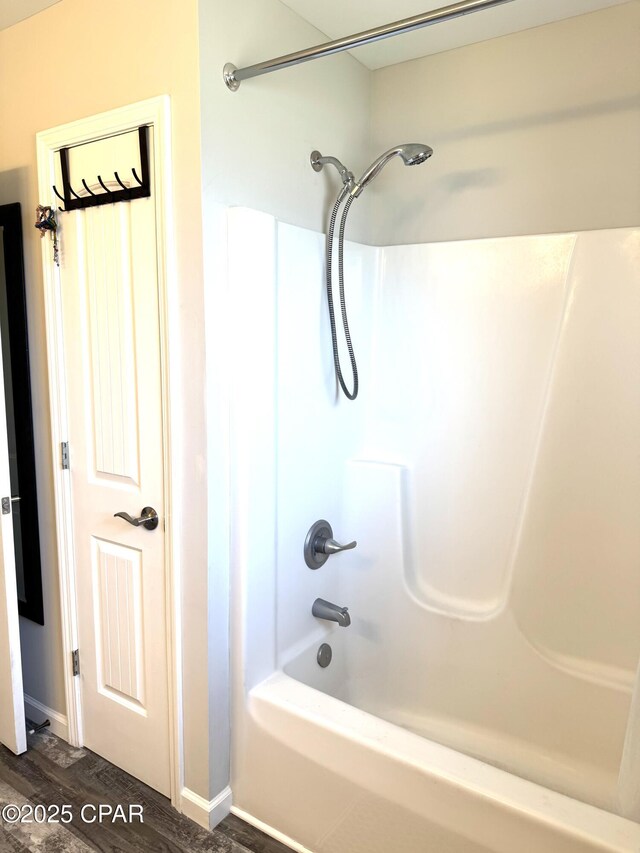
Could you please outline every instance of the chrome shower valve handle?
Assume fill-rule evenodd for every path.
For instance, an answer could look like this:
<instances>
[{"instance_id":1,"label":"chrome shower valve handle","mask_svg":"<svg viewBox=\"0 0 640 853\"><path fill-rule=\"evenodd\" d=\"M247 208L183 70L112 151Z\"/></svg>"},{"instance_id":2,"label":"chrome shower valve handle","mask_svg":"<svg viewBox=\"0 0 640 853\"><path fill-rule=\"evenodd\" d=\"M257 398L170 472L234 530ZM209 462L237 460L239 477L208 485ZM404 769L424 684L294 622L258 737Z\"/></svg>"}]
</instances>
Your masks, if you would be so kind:
<instances>
[{"instance_id":1,"label":"chrome shower valve handle","mask_svg":"<svg viewBox=\"0 0 640 853\"><path fill-rule=\"evenodd\" d=\"M342 545L333 538L333 531L331 525L325 520L319 520L313 524L307 534L304 545L304 556L307 566L312 569L319 569L332 554L354 549L357 545L355 541Z\"/></svg>"},{"instance_id":2,"label":"chrome shower valve handle","mask_svg":"<svg viewBox=\"0 0 640 853\"><path fill-rule=\"evenodd\" d=\"M357 542L353 541L345 545L341 545L333 538L324 539L321 537L316 538L315 546L316 550L328 555L334 554L339 552L353 549L357 546Z\"/></svg>"}]
</instances>

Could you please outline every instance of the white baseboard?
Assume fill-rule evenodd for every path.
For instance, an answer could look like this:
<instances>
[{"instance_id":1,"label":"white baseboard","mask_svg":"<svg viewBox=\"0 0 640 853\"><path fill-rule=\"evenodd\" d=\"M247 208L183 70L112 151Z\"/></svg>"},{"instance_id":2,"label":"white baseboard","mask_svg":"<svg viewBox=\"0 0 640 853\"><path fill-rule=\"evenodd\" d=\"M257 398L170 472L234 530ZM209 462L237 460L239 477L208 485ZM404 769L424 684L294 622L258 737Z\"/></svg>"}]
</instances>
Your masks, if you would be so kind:
<instances>
[{"instance_id":1,"label":"white baseboard","mask_svg":"<svg viewBox=\"0 0 640 853\"><path fill-rule=\"evenodd\" d=\"M314 853L299 843L260 820L254 817L236 806L232 806L231 811L234 815L290 848L297 853Z\"/></svg>"},{"instance_id":2,"label":"white baseboard","mask_svg":"<svg viewBox=\"0 0 640 853\"><path fill-rule=\"evenodd\" d=\"M209 801L187 788L182 789L180 797L180 812L205 829L214 829L231 811L232 794L231 790L227 785L216 797Z\"/></svg>"},{"instance_id":3,"label":"white baseboard","mask_svg":"<svg viewBox=\"0 0 640 853\"><path fill-rule=\"evenodd\" d=\"M49 730L54 734L68 742L68 722L66 716L46 706L34 698L29 696L25 692L24 697L25 713L28 718L37 724L42 722L48 718L51 724Z\"/></svg>"}]
</instances>

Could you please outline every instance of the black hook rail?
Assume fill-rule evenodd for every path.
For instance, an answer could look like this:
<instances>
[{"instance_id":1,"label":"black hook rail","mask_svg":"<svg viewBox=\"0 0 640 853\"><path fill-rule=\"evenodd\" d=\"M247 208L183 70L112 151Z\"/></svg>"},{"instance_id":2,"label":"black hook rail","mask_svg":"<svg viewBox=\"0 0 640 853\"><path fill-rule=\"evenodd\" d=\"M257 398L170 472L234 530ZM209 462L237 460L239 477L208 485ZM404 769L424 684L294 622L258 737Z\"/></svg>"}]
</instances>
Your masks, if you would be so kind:
<instances>
[{"instance_id":1,"label":"black hook rail","mask_svg":"<svg viewBox=\"0 0 640 853\"><path fill-rule=\"evenodd\" d=\"M62 213L90 207L129 201L140 198L150 197L151 193L148 148L148 130L146 126L140 126L138 130L140 157L141 179L133 166L131 171L137 185L128 188L116 171L113 176L122 189L116 190L110 190L106 185L102 177L98 174L97 179L104 192L95 192L90 189L84 178L81 179L82 185L89 195L81 196L72 188L69 177L68 148L62 148L59 153L60 158L63 188L63 195L53 186L54 194L64 203L64 208L58 208Z\"/></svg>"}]
</instances>

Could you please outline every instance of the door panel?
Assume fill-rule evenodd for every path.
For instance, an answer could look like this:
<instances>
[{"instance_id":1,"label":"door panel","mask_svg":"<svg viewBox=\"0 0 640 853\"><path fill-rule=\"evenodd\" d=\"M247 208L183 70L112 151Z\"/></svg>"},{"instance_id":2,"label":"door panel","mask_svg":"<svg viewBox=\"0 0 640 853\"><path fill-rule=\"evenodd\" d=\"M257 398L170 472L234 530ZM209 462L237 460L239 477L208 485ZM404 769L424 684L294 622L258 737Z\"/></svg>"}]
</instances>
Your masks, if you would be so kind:
<instances>
[{"instance_id":1,"label":"door panel","mask_svg":"<svg viewBox=\"0 0 640 853\"><path fill-rule=\"evenodd\" d=\"M148 199L89 208L63 215L61 275L66 368L68 385L69 433L75 557L76 561L80 671L85 745L166 795L170 790L169 735L165 591L163 444L157 267L154 196ZM121 510L136 518L145 506L153 506L161 521L156 530L133 526L113 515ZM85 168L92 174L100 174L100 163L88 163L90 144L84 152ZM104 157L105 145L101 142L100 157Z\"/></svg>"},{"instance_id":2,"label":"door panel","mask_svg":"<svg viewBox=\"0 0 640 853\"><path fill-rule=\"evenodd\" d=\"M93 561L94 619L97 635L97 681L99 691L121 702L127 702L133 710L144 711L145 705L144 687L146 674L143 650L142 587L142 554L140 550L127 548L93 537Z\"/></svg>"},{"instance_id":3,"label":"door panel","mask_svg":"<svg viewBox=\"0 0 640 853\"><path fill-rule=\"evenodd\" d=\"M140 481L138 449L139 441L139 425L137 401L136 353L134 343L133 303L131 259L131 204L121 204L111 207L90 209L80 214L84 221L84 245L89 248L86 259L86 289L85 306L88 337L86 355L90 358L91 369L85 373L85 387L88 401L92 401L92 416L90 425L93 441L92 475L97 482L101 480L119 481L123 485L138 485Z\"/></svg>"}]
</instances>

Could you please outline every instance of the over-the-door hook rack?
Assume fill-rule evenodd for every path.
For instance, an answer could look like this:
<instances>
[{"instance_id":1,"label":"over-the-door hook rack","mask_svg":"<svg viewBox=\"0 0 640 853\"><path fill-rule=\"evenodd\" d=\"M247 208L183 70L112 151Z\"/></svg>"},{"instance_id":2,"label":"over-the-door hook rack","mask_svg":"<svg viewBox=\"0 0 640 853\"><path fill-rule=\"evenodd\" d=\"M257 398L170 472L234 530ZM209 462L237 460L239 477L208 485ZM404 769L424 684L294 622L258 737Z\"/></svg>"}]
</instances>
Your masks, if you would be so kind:
<instances>
[{"instance_id":1,"label":"over-the-door hook rack","mask_svg":"<svg viewBox=\"0 0 640 853\"><path fill-rule=\"evenodd\" d=\"M53 185L54 194L64 203L64 208L59 207L60 212L65 212L90 207L127 201L151 196L148 148L148 130L146 126L140 126L138 130L140 157L141 179L138 175L134 166L131 170L132 174L138 186L127 186L115 170L114 177L121 189L117 190L109 189L99 174L96 179L105 192L95 192L91 190L84 178L80 179L88 195L81 196L71 187L69 175L68 148L59 149L63 189L63 194Z\"/></svg>"}]
</instances>

